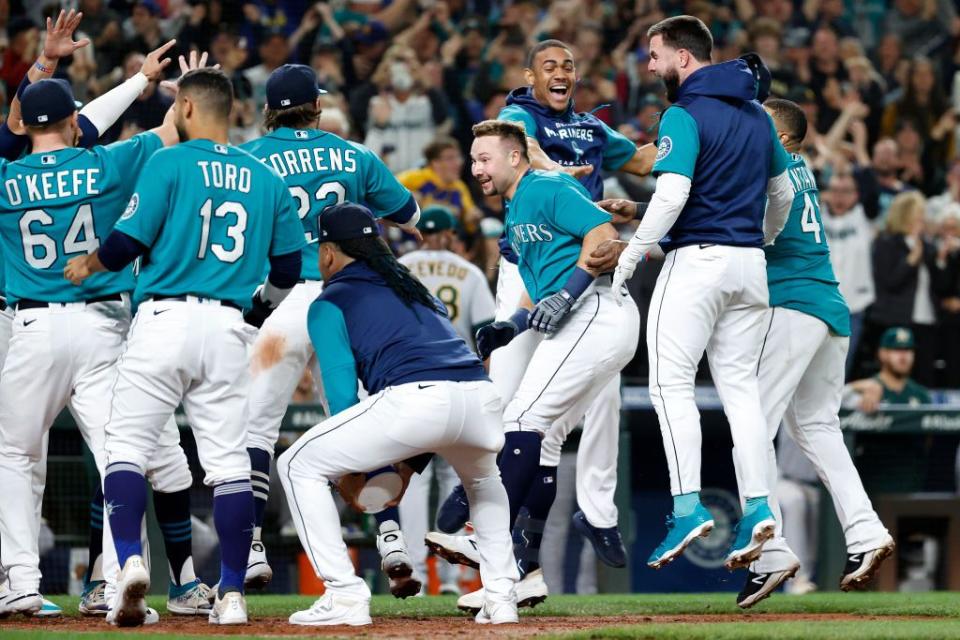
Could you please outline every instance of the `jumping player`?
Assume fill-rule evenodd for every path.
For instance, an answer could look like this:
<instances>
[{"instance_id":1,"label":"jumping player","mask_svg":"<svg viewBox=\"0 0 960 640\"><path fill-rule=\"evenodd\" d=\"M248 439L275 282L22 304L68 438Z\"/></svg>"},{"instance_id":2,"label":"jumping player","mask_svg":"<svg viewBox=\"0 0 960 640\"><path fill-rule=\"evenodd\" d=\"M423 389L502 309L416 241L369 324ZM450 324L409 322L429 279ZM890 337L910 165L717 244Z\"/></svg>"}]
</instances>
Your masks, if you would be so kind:
<instances>
[{"instance_id":1,"label":"jumping player","mask_svg":"<svg viewBox=\"0 0 960 640\"><path fill-rule=\"evenodd\" d=\"M787 100L769 99L763 105L773 119L780 142L790 154L787 171L796 193L786 226L772 245L765 248L771 308L763 325L767 327L757 372L768 432L767 444L769 487L776 487L776 464L774 442L781 423L811 461L832 498L846 538L848 559L840 585L842 590L862 587L874 576L882 561L892 553L894 542L874 511L843 440L838 417L844 381L844 366L850 335L849 310L840 292L831 264L827 239L822 229L818 187L802 156L798 152L807 130L806 116L799 106ZM777 587L797 572L800 563L782 535L778 500L772 492L769 504L777 520L776 536L765 545L760 559L753 563L736 603L746 609L770 595Z\"/></svg>"},{"instance_id":2,"label":"jumping player","mask_svg":"<svg viewBox=\"0 0 960 640\"><path fill-rule=\"evenodd\" d=\"M483 579L487 585L486 600L475 620L480 623L517 623L514 589L517 578L509 532L507 497L497 472L496 457L504 442L500 399L477 357L455 333L441 304L397 261L379 235L375 217L367 208L350 203L335 206L320 215L320 270L326 282L323 293L310 307L308 323L333 416L310 429L278 459L278 470L301 542L315 571L326 584L326 593L310 609L290 615L292 625L370 625L370 592L364 580L356 575L343 541L338 515L328 483L349 472L368 471L428 453L438 453L456 469L471 500ZM357 400L358 376L370 395L366 400Z\"/></svg>"},{"instance_id":3,"label":"jumping player","mask_svg":"<svg viewBox=\"0 0 960 640\"><path fill-rule=\"evenodd\" d=\"M221 547L221 580L209 620L211 624L246 624L244 576L253 528L253 502L246 445L245 410L249 379L247 352L254 330L289 292L299 279L303 232L287 189L277 174L248 153L227 145L232 96L230 80L219 70L196 69L182 76L174 108L178 132L187 142L153 156L144 169L122 218L97 252L71 260L64 275L76 284L102 270L117 271L149 251L149 258L138 277L135 298L140 307L117 374L107 430L106 447L108 464L104 478L105 505L122 569L108 621L125 627L143 624L149 577L142 558L140 524L145 506L144 469L165 421L182 401L196 438L206 484L214 487L214 517ZM257 285L269 256L270 273L262 285Z\"/></svg>"},{"instance_id":4,"label":"jumping player","mask_svg":"<svg viewBox=\"0 0 960 640\"><path fill-rule=\"evenodd\" d=\"M482 122L473 127L472 172L486 195L502 195L506 201L506 228L529 298L509 320L496 322L479 330L476 344L482 357L507 344L528 327L549 337L539 342L518 388L504 411L505 446L500 462L501 473L510 501L512 524L539 471L541 437L569 412L580 416L592 400L615 377L634 354L639 334L639 312L625 288L610 289L610 277L591 270L586 264L591 252L604 242L618 237L609 216L591 201L585 187L565 173L531 170L527 149L527 137L521 125L499 120ZM431 532L426 541L438 554L453 562L474 562L471 542L464 537ZM546 592L530 592L528 605L544 600ZM537 569L530 579L543 583Z\"/></svg>"},{"instance_id":5,"label":"jumping player","mask_svg":"<svg viewBox=\"0 0 960 640\"><path fill-rule=\"evenodd\" d=\"M264 324L254 344L251 366L252 376L248 404L248 451L251 463L255 505L255 527L248 560L246 579L248 587L263 588L272 579L272 573L261 537L261 528L269 492L270 466L282 419L304 368L313 362L314 350L307 332L306 320L309 304L321 293L322 281L318 266L318 218L325 209L345 201L366 204L380 219L415 232L419 212L417 203L408 190L402 186L375 154L365 147L318 128L321 115L320 96L325 92L318 87L315 72L309 66L288 64L276 69L267 80L264 112L267 134L241 147L277 171L287 184L308 241L303 252L303 279ZM379 544L385 562L394 562L407 557L406 550L395 554L396 546ZM383 519L379 537L396 529L396 521Z\"/></svg>"},{"instance_id":6,"label":"jumping player","mask_svg":"<svg viewBox=\"0 0 960 640\"><path fill-rule=\"evenodd\" d=\"M768 299L763 245L772 241L783 226L794 194L786 170L787 158L769 118L756 101L757 84L747 61L737 60L711 66L712 38L706 26L694 16L677 16L650 27L650 70L663 80L672 105L661 118L656 164L657 187L641 223L620 259L614 279L615 288L630 278L641 259L659 242L667 256L651 301L647 338L650 362L650 392L661 426L674 500L673 515L667 519L667 536L647 562L656 569L675 559L696 536L707 535L714 525L711 515L700 503L700 423L693 392L697 364L705 351L730 425L742 472L741 490L746 499L743 518L725 563L728 568L742 567L757 557L764 542L773 535L775 520L768 506L767 439L756 376Z\"/></svg>"}]
</instances>

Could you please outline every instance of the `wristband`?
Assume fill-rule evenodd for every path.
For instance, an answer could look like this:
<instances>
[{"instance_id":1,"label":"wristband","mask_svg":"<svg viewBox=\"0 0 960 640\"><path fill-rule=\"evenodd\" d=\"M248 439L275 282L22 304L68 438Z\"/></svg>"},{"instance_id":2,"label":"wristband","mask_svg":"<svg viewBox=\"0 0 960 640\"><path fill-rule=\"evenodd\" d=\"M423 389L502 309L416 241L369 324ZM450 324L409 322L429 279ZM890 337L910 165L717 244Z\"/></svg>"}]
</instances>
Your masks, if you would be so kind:
<instances>
[{"instance_id":1,"label":"wristband","mask_svg":"<svg viewBox=\"0 0 960 640\"><path fill-rule=\"evenodd\" d=\"M524 332L529 326L529 322L530 310L524 308L520 308L510 317L510 321L518 328L518 332Z\"/></svg>"},{"instance_id":2,"label":"wristband","mask_svg":"<svg viewBox=\"0 0 960 640\"><path fill-rule=\"evenodd\" d=\"M53 68L44 66L38 59L34 65L36 69L43 73L48 74L53 74Z\"/></svg>"},{"instance_id":3,"label":"wristband","mask_svg":"<svg viewBox=\"0 0 960 640\"><path fill-rule=\"evenodd\" d=\"M575 267L563 288L574 300L578 299L594 281L595 277L580 267Z\"/></svg>"}]
</instances>

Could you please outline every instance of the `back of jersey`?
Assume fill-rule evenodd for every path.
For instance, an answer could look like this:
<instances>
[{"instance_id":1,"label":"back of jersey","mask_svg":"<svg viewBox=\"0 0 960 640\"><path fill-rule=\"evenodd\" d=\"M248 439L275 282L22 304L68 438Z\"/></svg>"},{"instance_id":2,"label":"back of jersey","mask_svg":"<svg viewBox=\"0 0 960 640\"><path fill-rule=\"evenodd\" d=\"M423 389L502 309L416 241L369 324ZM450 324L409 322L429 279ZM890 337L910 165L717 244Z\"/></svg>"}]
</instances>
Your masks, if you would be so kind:
<instances>
[{"instance_id":1,"label":"back of jersey","mask_svg":"<svg viewBox=\"0 0 960 640\"><path fill-rule=\"evenodd\" d=\"M496 305L486 279L480 269L462 257L450 251L417 250L404 255L398 260L404 265L426 286L429 291L445 305L448 316L455 329L468 345L473 345L475 333L479 327L493 320L496 312Z\"/></svg>"},{"instance_id":2,"label":"back of jersey","mask_svg":"<svg viewBox=\"0 0 960 640\"><path fill-rule=\"evenodd\" d=\"M150 156L163 146L160 138L152 133L144 133L126 141L92 149L67 148L47 153L36 153L2 166L0 173L4 188L0 194L0 240L6 260L6 290L9 303L24 299L52 302L75 302L133 290L135 281L131 267L118 272L95 274L78 287L63 278L64 267L71 257L94 252L110 232L123 211L138 175Z\"/></svg>"},{"instance_id":3,"label":"back of jersey","mask_svg":"<svg viewBox=\"0 0 960 640\"><path fill-rule=\"evenodd\" d=\"M280 128L259 139L246 143L241 147L278 172L289 188L308 243L303 254L302 279L320 280L319 264L318 221L321 212L334 205L347 201L364 204L379 218L399 211L408 201L409 193L390 172L376 154L361 145L347 141L333 134L315 129L303 130Z\"/></svg>"},{"instance_id":4,"label":"back of jersey","mask_svg":"<svg viewBox=\"0 0 960 640\"><path fill-rule=\"evenodd\" d=\"M246 308L255 288L261 281L268 256L290 253L301 249L305 241L291 199L281 179L251 155L237 148L199 138L156 153L147 164L127 208L116 228L149 248L142 261L135 297L138 302L153 296L193 295L227 301Z\"/></svg>"}]
</instances>

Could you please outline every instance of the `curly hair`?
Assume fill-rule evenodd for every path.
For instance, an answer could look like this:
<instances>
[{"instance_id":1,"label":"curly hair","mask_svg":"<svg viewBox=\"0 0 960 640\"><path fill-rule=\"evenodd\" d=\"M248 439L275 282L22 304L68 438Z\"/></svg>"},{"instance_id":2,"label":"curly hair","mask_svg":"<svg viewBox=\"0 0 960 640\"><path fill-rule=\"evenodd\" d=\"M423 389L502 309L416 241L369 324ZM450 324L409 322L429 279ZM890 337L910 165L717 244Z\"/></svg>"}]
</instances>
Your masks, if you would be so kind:
<instances>
[{"instance_id":1,"label":"curly hair","mask_svg":"<svg viewBox=\"0 0 960 640\"><path fill-rule=\"evenodd\" d=\"M415 302L434 310L439 310L437 302L423 284L411 274L407 267L399 263L383 239L378 236L336 242L341 252L354 259L363 262L384 279L386 283L406 305L412 307Z\"/></svg>"}]
</instances>

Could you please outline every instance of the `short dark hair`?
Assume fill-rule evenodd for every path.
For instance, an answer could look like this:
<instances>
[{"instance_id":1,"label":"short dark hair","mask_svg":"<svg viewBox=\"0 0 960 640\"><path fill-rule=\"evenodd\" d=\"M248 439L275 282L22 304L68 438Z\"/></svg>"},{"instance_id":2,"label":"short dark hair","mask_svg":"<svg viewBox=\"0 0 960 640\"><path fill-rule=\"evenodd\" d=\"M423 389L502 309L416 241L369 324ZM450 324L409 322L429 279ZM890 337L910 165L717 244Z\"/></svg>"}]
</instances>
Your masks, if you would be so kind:
<instances>
[{"instance_id":1,"label":"short dark hair","mask_svg":"<svg viewBox=\"0 0 960 640\"><path fill-rule=\"evenodd\" d=\"M189 95L199 103L206 112L225 119L229 117L231 111L233 99L233 90L231 81L222 70L210 68L199 68L183 74L178 83L180 95Z\"/></svg>"},{"instance_id":2,"label":"short dark hair","mask_svg":"<svg viewBox=\"0 0 960 640\"><path fill-rule=\"evenodd\" d=\"M423 151L425 159L428 163L432 162L440 157L445 150L452 149L460 150L459 144L454 138L447 136L440 136L428 144Z\"/></svg>"},{"instance_id":3,"label":"short dark hair","mask_svg":"<svg viewBox=\"0 0 960 640\"><path fill-rule=\"evenodd\" d=\"M275 109L265 108L264 113L264 130L273 131L280 128L303 129L315 128L322 111L316 106L315 101L283 109Z\"/></svg>"},{"instance_id":4,"label":"short dark hair","mask_svg":"<svg viewBox=\"0 0 960 640\"><path fill-rule=\"evenodd\" d=\"M698 17L687 15L669 17L650 27L647 32L648 39L660 34L665 44L674 49L687 49L699 62L710 62L713 44L713 37L706 25Z\"/></svg>"},{"instance_id":5,"label":"short dark hair","mask_svg":"<svg viewBox=\"0 0 960 640\"><path fill-rule=\"evenodd\" d=\"M538 54L543 51L550 48L560 48L572 52L571 47L562 41L554 39L549 39L536 43L528 52L525 63L525 67L532 70L535 59Z\"/></svg>"},{"instance_id":6,"label":"short dark hair","mask_svg":"<svg viewBox=\"0 0 960 640\"><path fill-rule=\"evenodd\" d=\"M805 112L797 103L786 99L778 98L769 98L764 102L764 106L768 108L773 114L774 119L794 141L802 142L806 135L808 127L808 123Z\"/></svg>"},{"instance_id":7,"label":"short dark hair","mask_svg":"<svg viewBox=\"0 0 960 640\"><path fill-rule=\"evenodd\" d=\"M501 120L486 120L472 126L472 132L475 138L492 136L511 141L517 145L524 158L529 161L529 153L526 132L522 125L513 122Z\"/></svg>"}]
</instances>

